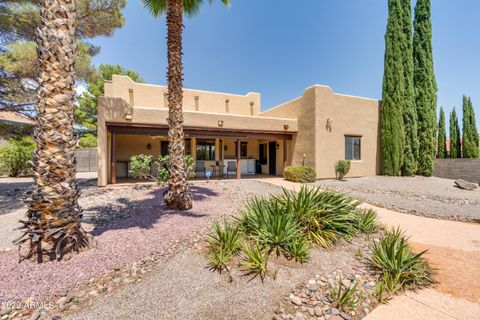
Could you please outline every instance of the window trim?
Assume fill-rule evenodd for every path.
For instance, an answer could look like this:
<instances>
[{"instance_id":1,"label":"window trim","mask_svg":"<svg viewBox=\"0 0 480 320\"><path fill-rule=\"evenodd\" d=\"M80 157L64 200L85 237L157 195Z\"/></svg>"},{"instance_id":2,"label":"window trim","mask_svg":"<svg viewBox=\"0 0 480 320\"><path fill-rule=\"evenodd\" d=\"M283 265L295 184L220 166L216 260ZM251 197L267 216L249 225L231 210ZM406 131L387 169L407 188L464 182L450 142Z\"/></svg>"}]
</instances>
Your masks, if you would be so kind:
<instances>
[{"instance_id":1,"label":"window trim","mask_svg":"<svg viewBox=\"0 0 480 320\"><path fill-rule=\"evenodd\" d=\"M345 147L345 151L344 158L345 160L354 161L361 161L362 159L362 135L346 134L345 136L344 134L345 140L344 139ZM359 155L358 159L355 159L354 152L354 144L352 141L352 148L351 153L352 157L351 159L347 159L346 147L347 141L348 138L353 139L351 140L358 139L359 141Z\"/></svg>"}]
</instances>

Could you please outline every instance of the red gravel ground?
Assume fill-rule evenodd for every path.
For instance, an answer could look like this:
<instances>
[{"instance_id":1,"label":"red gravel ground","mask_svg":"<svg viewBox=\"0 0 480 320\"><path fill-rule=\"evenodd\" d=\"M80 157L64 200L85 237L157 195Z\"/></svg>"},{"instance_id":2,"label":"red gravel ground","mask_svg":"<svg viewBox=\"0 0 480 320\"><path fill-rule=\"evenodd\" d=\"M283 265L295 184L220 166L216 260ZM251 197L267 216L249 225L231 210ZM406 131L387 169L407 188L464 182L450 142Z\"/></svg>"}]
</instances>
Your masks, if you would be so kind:
<instances>
[{"instance_id":1,"label":"red gravel ground","mask_svg":"<svg viewBox=\"0 0 480 320\"><path fill-rule=\"evenodd\" d=\"M240 208L246 197L241 191L241 187L228 183L212 184L195 185L191 188L194 194L194 206L192 210L183 212L168 209L163 203L163 190L147 190L134 200L140 203L138 212L123 220L92 232L98 242L98 248L81 253L68 261L39 264L28 261L18 262L18 255L16 251L8 251L0 254L0 302L20 301L30 297L35 300L46 299L73 288L78 287L89 280L115 268L122 267L143 259L156 252L162 252L177 240L184 240L210 226L210 222L214 217L232 213ZM124 189L118 192L129 192Z\"/></svg>"}]
</instances>

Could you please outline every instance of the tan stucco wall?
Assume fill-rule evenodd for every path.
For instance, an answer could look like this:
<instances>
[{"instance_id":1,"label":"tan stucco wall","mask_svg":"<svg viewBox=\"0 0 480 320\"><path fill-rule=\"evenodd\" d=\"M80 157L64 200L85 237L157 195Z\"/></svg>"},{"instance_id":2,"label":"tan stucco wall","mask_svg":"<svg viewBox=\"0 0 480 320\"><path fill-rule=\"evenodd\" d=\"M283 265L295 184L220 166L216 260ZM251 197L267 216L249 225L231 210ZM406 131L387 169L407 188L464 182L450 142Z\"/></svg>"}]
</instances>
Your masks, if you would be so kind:
<instances>
[{"instance_id":1,"label":"tan stucco wall","mask_svg":"<svg viewBox=\"0 0 480 320\"><path fill-rule=\"evenodd\" d=\"M242 115L256 115L260 113L261 101L260 93L249 93L245 95L241 95L222 93L188 89L184 89L183 94L183 110L192 111L222 113L226 113ZM111 80L105 84L105 96L122 98L130 104L136 106L141 106L145 108L167 108L167 101L165 95L167 91L167 87L158 85L144 84L135 82L126 76L122 76L114 75Z\"/></svg>"},{"instance_id":2,"label":"tan stucco wall","mask_svg":"<svg viewBox=\"0 0 480 320\"><path fill-rule=\"evenodd\" d=\"M347 177L376 175L380 173L380 143L379 122L380 102L376 100L339 94L334 93L328 86L315 85L306 89L301 97L292 100L288 102L261 113L260 116L281 117L295 116L297 120L298 131L292 142L293 153L288 152L288 156L293 158L287 162L297 166L303 163L316 169L317 179L335 178L334 166L337 161L345 158L345 135L361 136L361 161L352 161L350 171ZM332 131L327 130L327 118L332 120Z\"/></svg>"},{"instance_id":3,"label":"tan stucco wall","mask_svg":"<svg viewBox=\"0 0 480 320\"><path fill-rule=\"evenodd\" d=\"M351 169L347 177L377 175L380 171L379 120L380 102L372 99L336 94L329 87L314 85L304 90L303 95L297 98L264 112L260 113L260 94L249 94L242 96L185 89L184 112L185 127L219 128L219 120L223 121L223 129L284 132L287 125L287 132L293 133L293 140L287 142L287 165L308 165L316 169L318 179L331 178L335 176L334 168L335 162L345 158L345 135L361 136L361 160L352 162ZM99 137L99 185L105 185L110 174L109 169L110 153L109 138L105 126L105 122L116 122L146 124L167 125L168 111L165 107L163 96L165 87L133 83L128 77L114 76L113 81L104 85L107 97L99 99L98 133ZM146 149L150 137L139 138L135 135L135 143L130 144L117 137L117 160L121 160L139 152L133 144L142 146ZM283 140L276 140L277 145L276 174L281 175L283 171ZM269 141L250 139L248 145L248 157L258 159L258 144ZM227 152L223 151L224 158L233 158L235 154L234 140L224 139L223 146L227 145ZM259 99L254 101L254 116L250 115L250 103L254 97ZM192 155L195 159L195 137L192 137ZM326 129L327 119L332 120L332 131ZM198 95L198 111L195 110L194 95ZM225 100L229 100L229 113L225 113ZM268 173L268 164L262 166L262 173ZM156 157L160 151L152 148L152 152ZM217 151L220 146L217 139ZM215 154L218 160L219 152Z\"/></svg>"}]
</instances>

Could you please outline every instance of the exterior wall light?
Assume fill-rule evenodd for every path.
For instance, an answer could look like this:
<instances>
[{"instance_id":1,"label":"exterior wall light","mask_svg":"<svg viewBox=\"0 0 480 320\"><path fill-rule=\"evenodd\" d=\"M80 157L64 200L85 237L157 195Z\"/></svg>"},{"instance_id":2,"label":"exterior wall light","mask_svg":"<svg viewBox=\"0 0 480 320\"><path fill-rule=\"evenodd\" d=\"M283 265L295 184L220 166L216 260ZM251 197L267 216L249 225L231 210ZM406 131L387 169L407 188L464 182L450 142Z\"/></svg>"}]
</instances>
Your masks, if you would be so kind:
<instances>
[{"instance_id":1,"label":"exterior wall light","mask_svg":"<svg viewBox=\"0 0 480 320\"><path fill-rule=\"evenodd\" d=\"M278 150L280 146L279 145L277 142L276 147L277 151Z\"/></svg>"},{"instance_id":2,"label":"exterior wall light","mask_svg":"<svg viewBox=\"0 0 480 320\"><path fill-rule=\"evenodd\" d=\"M150 150L152 149L152 147L151 143L148 143L147 145L147 149Z\"/></svg>"},{"instance_id":3,"label":"exterior wall light","mask_svg":"<svg viewBox=\"0 0 480 320\"><path fill-rule=\"evenodd\" d=\"M289 125L288 124L284 124L284 130L287 131L289 129Z\"/></svg>"},{"instance_id":4,"label":"exterior wall light","mask_svg":"<svg viewBox=\"0 0 480 320\"><path fill-rule=\"evenodd\" d=\"M224 123L224 121L222 120L218 120L218 125L219 127L223 127Z\"/></svg>"}]
</instances>

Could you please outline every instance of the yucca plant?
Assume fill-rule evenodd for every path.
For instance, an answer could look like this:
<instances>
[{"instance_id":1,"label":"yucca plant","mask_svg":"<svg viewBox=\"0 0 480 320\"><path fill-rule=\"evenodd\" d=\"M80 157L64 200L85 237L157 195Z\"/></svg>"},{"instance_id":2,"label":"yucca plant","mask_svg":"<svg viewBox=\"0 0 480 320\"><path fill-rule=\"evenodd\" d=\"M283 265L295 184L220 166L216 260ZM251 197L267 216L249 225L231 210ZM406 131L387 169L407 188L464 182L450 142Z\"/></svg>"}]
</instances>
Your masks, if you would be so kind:
<instances>
[{"instance_id":1,"label":"yucca plant","mask_svg":"<svg viewBox=\"0 0 480 320\"><path fill-rule=\"evenodd\" d=\"M394 277L387 273L384 273L377 281L374 294L377 299L379 303L384 303L388 302L391 298L393 294L402 289L402 287L399 275Z\"/></svg>"},{"instance_id":2,"label":"yucca plant","mask_svg":"<svg viewBox=\"0 0 480 320\"><path fill-rule=\"evenodd\" d=\"M257 243L252 244L246 243L243 248L244 257L240 261L240 265L247 270L246 275L254 274L252 281L255 277L260 276L261 280L263 281L267 275L271 274L275 277L275 274L273 274L268 270L268 252L262 249L261 245Z\"/></svg>"},{"instance_id":3,"label":"yucca plant","mask_svg":"<svg viewBox=\"0 0 480 320\"><path fill-rule=\"evenodd\" d=\"M357 283L351 283L348 288L342 286L341 279L340 279L337 287L331 287L330 290L331 299L338 308L345 310L347 309L352 310L358 305L358 300L355 295Z\"/></svg>"},{"instance_id":4,"label":"yucca plant","mask_svg":"<svg viewBox=\"0 0 480 320\"><path fill-rule=\"evenodd\" d=\"M432 283L432 275L433 271L424 257L425 251L415 254L408 243L408 239L400 228L398 228L386 232L376 243L372 244L370 248L372 252L369 262L372 267L380 271L383 275L388 274L389 279L394 279L399 284L401 288L414 288L418 286L425 286Z\"/></svg>"},{"instance_id":5,"label":"yucca plant","mask_svg":"<svg viewBox=\"0 0 480 320\"><path fill-rule=\"evenodd\" d=\"M358 230L359 231L363 233L370 234L376 232L379 228L380 224L379 223L378 216L376 211L372 209L361 209L356 211L357 222L356 226Z\"/></svg>"},{"instance_id":6,"label":"yucca plant","mask_svg":"<svg viewBox=\"0 0 480 320\"><path fill-rule=\"evenodd\" d=\"M303 186L298 193L291 192L284 189L282 195L273 197L282 207L285 212L289 212L301 226L305 235L313 242L326 248L331 247L339 238L351 239L355 232L356 217L355 213L360 202L357 200L344 194L329 190L324 191L318 188L310 188Z\"/></svg>"},{"instance_id":7,"label":"yucca plant","mask_svg":"<svg viewBox=\"0 0 480 320\"><path fill-rule=\"evenodd\" d=\"M288 258L292 258L301 263L302 263L306 262L309 258L310 254L310 245L308 241L305 237L298 237L289 244L287 248L287 256Z\"/></svg>"},{"instance_id":8,"label":"yucca plant","mask_svg":"<svg viewBox=\"0 0 480 320\"><path fill-rule=\"evenodd\" d=\"M225 221L224 222L223 228L218 221L214 221L214 232L208 236L208 239L210 254L208 261L211 268L219 271L228 270L227 263L238 253L241 248L241 235L238 225Z\"/></svg>"},{"instance_id":9,"label":"yucca plant","mask_svg":"<svg viewBox=\"0 0 480 320\"><path fill-rule=\"evenodd\" d=\"M275 199L265 200L267 199L255 199L248 203L247 208L237 221L247 236L260 245L265 250L269 253L274 253L277 257L283 254L285 257L305 261L308 256L308 245L304 240L301 228L292 215L287 212Z\"/></svg>"}]
</instances>

